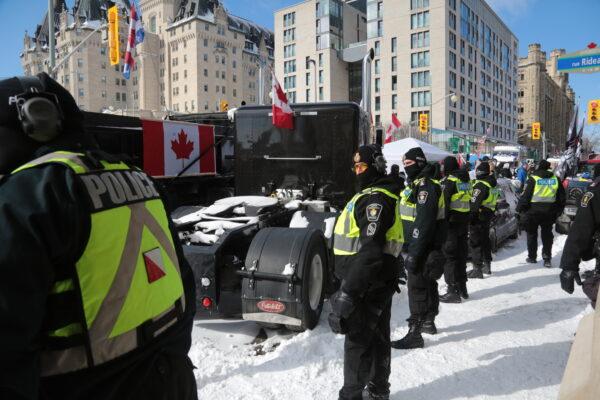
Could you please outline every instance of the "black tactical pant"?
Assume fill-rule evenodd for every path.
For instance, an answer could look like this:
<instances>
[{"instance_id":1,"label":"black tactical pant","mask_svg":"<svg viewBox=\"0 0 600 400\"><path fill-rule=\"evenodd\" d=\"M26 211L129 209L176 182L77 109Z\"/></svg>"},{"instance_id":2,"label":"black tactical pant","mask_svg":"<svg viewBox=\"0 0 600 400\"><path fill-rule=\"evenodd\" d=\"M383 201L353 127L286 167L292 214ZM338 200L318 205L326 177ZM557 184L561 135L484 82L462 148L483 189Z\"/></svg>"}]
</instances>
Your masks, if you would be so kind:
<instances>
[{"instance_id":1,"label":"black tactical pant","mask_svg":"<svg viewBox=\"0 0 600 400\"><path fill-rule=\"evenodd\" d=\"M344 385L339 393L339 399L362 400L362 391L369 382L376 394L389 394L390 360L391 356L390 337L390 325L392 297L395 288L390 285L370 289L362 303L348 321L350 331L346 336L344 346Z\"/></svg>"},{"instance_id":2,"label":"black tactical pant","mask_svg":"<svg viewBox=\"0 0 600 400\"><path fill-rule=\"evenodd\" d=\"M475 223L471 223L469 231L469 243L471 247L471 257L474 265L481 265L482 262L487 261L492 262L491 243L489 236L490 226L490 221L479 221Z\"/></svg>"},{"instance_id":3,"label":"black tactical pant","mask_svg":"<svg viewBox=\"0 0 600 400\"><path fill-rule=\"evenodd\" d=\"M553 237L552 229L555 218L554 214L543 215L541 214L531 214L527 216L526 226L527 238L528 257L535 259L537 258L538 241L538 228L541 228L542 252L542 256L545 260L551 258L552 253Z\"/></svg>"},{"instance_id":4,"label":"black tactical pant","mask_svg":"<svg viewBox=\"0 0 600 400\"><path fill-rule=\"evenodd\" d=\"M417 275L407 270L408 279L407 284L410 315L409 321L425 320L429 320L433 321L439 312L439 298L438 285L437 281L429 278L423 275L425 261L424 260L418 269Z\"/></svg>"},{"instance_id":5,"label":"black tactical pant","mask_svg":"<svg viewBox=\"0 0 600 400\"><path fill-rule=\"evenodd\" d=\"M448 226L447 238L443 248L444 255L446 259L444 267L444 274L445 282L449 285L459 284L467 281L467 276L466 271L467 267L468 241L468 222L450 222Z\"/></svg>"}]
</instances>

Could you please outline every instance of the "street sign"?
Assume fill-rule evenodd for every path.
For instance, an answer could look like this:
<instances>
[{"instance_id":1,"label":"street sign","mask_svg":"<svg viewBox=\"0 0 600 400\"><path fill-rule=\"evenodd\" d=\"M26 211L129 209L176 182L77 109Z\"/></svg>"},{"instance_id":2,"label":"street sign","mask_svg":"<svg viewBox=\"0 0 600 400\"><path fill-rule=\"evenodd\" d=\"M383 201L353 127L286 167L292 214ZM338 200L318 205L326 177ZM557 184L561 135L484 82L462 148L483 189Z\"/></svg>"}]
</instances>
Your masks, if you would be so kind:
<instances>
[{"instance_id":1,"label":"street sign","mask_svg":"<svg viewBox=\"0 0 600 400\"><path fill-rule=\"evenodd\" d=\"M453 153L458 153L459 151L459 146L460 138L457 137L453 137L449 139L450 145L450 151Z\"/></svg>"},{"instance_id":2,"label":"street sign","mask_svg":"<svg viewBox=\"0 0 600 400\"><path fill-rule=\"evenodd\" d=\"M428 131L428 114L420 114L419 117L419 131L422 133L427 133Z\"/></svg>"},{"instance_id":3,"label":"street sign","mask_svg":"<svg viewBox=\"0 0 600 400\"><path fill-rule=\"evenodd\" d=\"M600 122L600 99L595 99L597 100L593 100L589 101L588 106L588 115L587 113L588 120L588 124L599 124Z\"/></svg>"},{"instance_id":4,"label":"street sign","mask_svg":"<svg viewBox=\"0 0 600 400\"><path fill-rule=\"evenodd\" d=\"M578 72L583 73L600 72L600 53L599 49L596 48L592 49L588 49L573 53L562 55L564 56L558 58L557 63L558 71L570 73Z\"/></svg>"},{"instance_id":5,"label":"street sign","mask_svg":"<svg viewBox=\"0 0 600 400\"><path fill-rule=\"evenodd\" d=\"M464 152L468 154L471 150L471 143L469 139L467 138L465 138L464 141Z\"/></svg>"}]
</instances>

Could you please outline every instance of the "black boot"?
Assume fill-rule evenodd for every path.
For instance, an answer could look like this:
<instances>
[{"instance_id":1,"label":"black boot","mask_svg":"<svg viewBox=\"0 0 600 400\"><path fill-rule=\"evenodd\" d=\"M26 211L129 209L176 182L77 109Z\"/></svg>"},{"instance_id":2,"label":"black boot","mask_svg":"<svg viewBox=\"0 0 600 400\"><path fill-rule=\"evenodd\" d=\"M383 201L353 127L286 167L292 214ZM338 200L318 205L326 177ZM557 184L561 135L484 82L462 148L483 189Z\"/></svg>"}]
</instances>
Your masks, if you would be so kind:
<instances>
[{"instance_id":1,"label":"black boot","mask_svg":"<svg viewBox=\"0 0 600 400\"><path fill-rule=\"evenodd\" d=\"M362 400L389 400L389 393L390 395L389 389L383 390L378 390L375 385L370 381L365 388L362 393Z\"/></svg>"},{"instance_id":2,"label":"black boot","mask_svg":"<svg viewBox=\"0 0 600 400\"><path fill-rule=\"evenodd\" d=\"M489 261L483 261L482 266L482 273L487 275L491 275L491 262Z\"/></svg>"},{"instance_id":3,"label":"black boot","mask_svg":"<svg viewBox=\"0 0 600 400\"><path fill-rule=\"evenodd\" d=\"M536 257L527 257L526 262L532 264L536 264L537 262Z\"/></svg>"},{"instance_id":4,"label":"black boot","mask_svg":"<svg viewBox=\"0 0 600 400\"><path fill-rule=\"evenodd\" d=\"M435 324L434 319L427 319L422 323L421 328L421 332L424 333L428 334L433 335L437 334L437 328Z\"/></svg>"},{"instance_id":5,"label":"black boot","mask_svg":"<svg viewBox=\"0 0 600 400\"><path fill-rule=\"evenodd\" d=\"M409 331L402 339L391 342L391 347L397 349L405 349L424 348L424 341L421 334L421 321L415 321L413 322L409 322Z\"/></svg>"},{"instance_id":6,"label":"black boot","mask_svg":"<svg viewBox=\"0 0 600 400\"><path fill-rule=\"evenodd\" d=\"M469 295L467 289L467 283L465 282L459 282L457 286L458 286L458 291L460 295L463 299L469 299Z\"/></svg>"},{"instance_id":7,"label":"black boot","mask_svg":"<svg viewBox=\"0 0 600 400\"><path fill-rule=\"evenodd\" d=\"M449 284L447 289L447 293L439 297L440 302L447 303L461 303L461 297L459 294L459 290L457 285Z\"/></svg>"},{"instance_id":8,"label":"black boot","mask_svg":"<svg viewBox=\"0 0 600 400\"><path fill-rule=\"evenodd\" d=\"M483 279L482 265L480 264L475 264L474 263L473 268L470 272L467 273L467 277L471 279Z\"/></svg>"},{"instance_id":9,"label":"black boot","mask_svg":"<svg viewBox=\"0 0 600 400\"><path fill-rule=\"evenodd\" d=\"M551 258L546 257L543 259L543 263L544 267L548 268L552 268Z\"/></svg>"}]
</instances>

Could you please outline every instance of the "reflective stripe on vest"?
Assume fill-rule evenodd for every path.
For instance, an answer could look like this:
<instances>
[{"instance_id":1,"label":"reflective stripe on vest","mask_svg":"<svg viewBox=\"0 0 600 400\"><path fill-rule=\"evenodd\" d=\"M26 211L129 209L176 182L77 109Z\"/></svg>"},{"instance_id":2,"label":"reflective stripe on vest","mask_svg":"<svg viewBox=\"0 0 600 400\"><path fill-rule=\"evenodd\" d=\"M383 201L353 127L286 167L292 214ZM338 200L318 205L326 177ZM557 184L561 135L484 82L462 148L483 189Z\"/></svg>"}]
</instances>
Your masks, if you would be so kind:
<instances>
[{"instance_id":1,"label":"reflective stripe on vest","mask_svg":"<svg viewBox=\"0 0 600 400\"><path fill-rule=\"evenodd\" d=\"M542 178L535 175L531 175L535 182L531 203L554 203L556 199L559 184L557 176L553 176L549 178Z\"/></svg>"},{"instance_id":2,"label":"reflective stripe on vest","mask_svg":"<svg viewBox=\"0 0 600 400\"><path fill-rule=\"evenodd\" d=\"M492 187L491 184L486 181L480 180L476 180L475 183L481 183L488 187L489 191L488 197L482 202L482 206L483 206L493 211L497 210L496 209L497 202L499 195L499 191L496 187Z\"/></svg>"},{"instance_id":3,"label":"reflective stripe on vest","mask_svg":"<svg viewBox=\"0 0 600 400\"><path fill-rule=\"evenodd\" d=\"M455 184L456 188L456 193L453 194L450 199L450 210L458 212L467 213L470 211L470 203L472 195L472 187L471 182L463 182L458 178L454 176L450 175L447 179Z\"/></svg>"},{"instance_id":4,"label":"reflective stripe on vest","mask_svg":"<svg viewBox=\"0 0 600 400\"><path fill-rule=\"evenodd\" d=\"M413 222L416 220L416 204L411 201L410 198L414 189L412 188L417 188L424 179L423 177L414 181L412 185L408 186L401 192L400 199L400 211L401 219L406 221ZM436 219L439 220L445 219L445 200L443 195L441 195L441 185L439 181L432 179L432 182L440 188L440 195L438 199L438 211Z\"/></svg>"},{"instance_id":5,"label":"reflective stripe on vest","mask_svg":"<svg viewBox=\"0 0 600 400\"><path fill-rule=\"evenodd\" d=\"M83 193L87 192L90 208L91 228L86 247L72 270L72 278L56 282L47 297L72 295L76 299L85 316L62 322L63 326L50 322L51 330L47 332L47 345L41 355L41 376L50 376L79 370L106 363L131 351L160 334L176 322L185 308L185 301L180 269L168 222L166 210L150 178L141 171L132 170L125 163L110 163L100 159L101 169L89 169L82 154L55 152L17 168L13 173L44 164L57 163L71 168L79 177Z\"/></svg>"},{"instance_id":6,"label":"reflective stripe on vest","mask_svg":"<svg viewBox=\"0 0 600 400\"><path fill-rule=\"evenodd\" d=\"M353 255L359 252L361 247L360 238L360 230L356 222L354 214L354 210L356 203L361 197L377 192L382 193L394 200L396 204L394 208L395 212L394 224L390 227L386 233L386 242L383 249L384 254L388 254L398 258L401 251L402 245L404 240L402 222L399 212L398 200L398 196L385 189L379 188L368 188L357 194L348 202L337 221L334 230L334 254L348 256Z\"/></svg>"}]
</instances>

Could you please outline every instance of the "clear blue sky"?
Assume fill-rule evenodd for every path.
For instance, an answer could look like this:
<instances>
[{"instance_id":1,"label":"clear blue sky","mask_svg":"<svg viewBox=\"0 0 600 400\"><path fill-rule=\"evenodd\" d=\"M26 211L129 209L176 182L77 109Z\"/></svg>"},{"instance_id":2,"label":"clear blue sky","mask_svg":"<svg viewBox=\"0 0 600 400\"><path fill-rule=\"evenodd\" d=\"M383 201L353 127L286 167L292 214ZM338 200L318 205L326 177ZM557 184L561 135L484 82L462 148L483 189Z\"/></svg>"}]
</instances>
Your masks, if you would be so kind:
<instances>
[{"instance_id":1,"label":"clear blue sky","mask_svg":"<svg viewBox=\"0 0 600 400\"><path fill-rule=\"evenodd\" d=\"M578 51L586 47L589 42L594 41L600 45L600 31L597 30L600 13L600 0L487 0L519 39L521 56L527 54L527 44L536 42L541 44L543 49L548 52L555 48L564 48L568 52ZM0 78L22 73L19 58L25 30L33 31L42 18L47 4L47 0L0 0L0 14L3 18L0 28L0 36L3 42L2 47L3 59L0 65ZM230 12L268 27L272 28L274 10L299 2L299 0L225 0L225 5ZM572 74L569 80L583 106L591 99L600 98L600 73L593 74ZM74 0L66 0L69 6L73 6Z\"/></svg>"}]
</instances>

